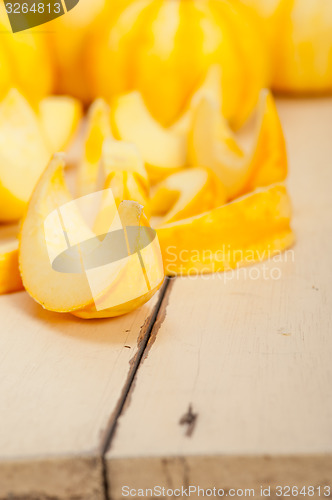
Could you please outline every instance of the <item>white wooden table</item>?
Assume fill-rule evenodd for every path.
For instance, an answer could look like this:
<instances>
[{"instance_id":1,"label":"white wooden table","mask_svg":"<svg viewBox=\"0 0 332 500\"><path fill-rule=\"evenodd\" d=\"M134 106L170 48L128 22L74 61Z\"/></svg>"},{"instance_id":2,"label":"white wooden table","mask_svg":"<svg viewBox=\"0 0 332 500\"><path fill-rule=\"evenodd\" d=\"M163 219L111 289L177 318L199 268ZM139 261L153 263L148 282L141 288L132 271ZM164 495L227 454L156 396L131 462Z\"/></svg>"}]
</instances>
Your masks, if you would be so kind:
<instances>
[{"instance_id":1,"label":"white wooden table","mask_svg":"<svg viewBox=\"0 0 332 500\"><path fill-rule=\"evenodd\" d=\"M289 186L294 206L294 227L297 245L278 262L263 263L230 279L226 275L198 278L182 278L170 281L150 303L128 316L111 320L85 322L66 315L62 316L45 312L23 292L0 298L0 500L98 500L123 498L121 488L186 487L197 484L202 488L245 489L254 488L258 497L261 486L272 488L270 498L275 498L276 485L319 486L332 485L332 112L332 99L290 101L279 100L279 108L288 143L290 162Z\"/></svg>"}]
</instances>

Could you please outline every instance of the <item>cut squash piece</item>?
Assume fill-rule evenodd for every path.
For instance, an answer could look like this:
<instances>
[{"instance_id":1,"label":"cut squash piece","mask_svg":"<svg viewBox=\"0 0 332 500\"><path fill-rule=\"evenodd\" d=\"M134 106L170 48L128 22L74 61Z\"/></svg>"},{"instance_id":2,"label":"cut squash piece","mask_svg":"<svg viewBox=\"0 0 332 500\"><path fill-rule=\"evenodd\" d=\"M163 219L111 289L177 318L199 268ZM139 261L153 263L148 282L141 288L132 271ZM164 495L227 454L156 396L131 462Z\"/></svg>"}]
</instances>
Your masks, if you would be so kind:
<instances>
[{"instance_id":1,"label":"cut squash piece","mask_svg":"<svg viewBox=\"0 0 332 500\"><path fill-rule=\"evenodd\" d=\"M56 96L52 96L44 99L39 103L39 114L43 130L46 136L52 154L66 150L70 144L78 127L80 121L82 117L82 107L80 102L76 99L70 97Z\"/></svg>"},{"instance_id":2,"label":"cut squash piece","mask_svg":"<svg viewBox=\"0 0 332 500\"><path fill-rule=\"evenodd\" d=\"M148 193L149 187L149 180L142 156L138 148L133 144L111 139L106 139L103 146L102 161L102 173L107 177L111 174L116 171L129 172L136 175L143 187Z\"/></svg>"},{"instance_id":3,"label":"cut squash piece","mask_svg":"<svg viewBox=\"0 0 332 500\"><path fill-rule=\"evenodd\" d=\"M288 160L286 143L281 123L273 96L270 91L265 90L261 92L258 113L258 120L256 134L256 139L250 157L250 176L248 182L243 191L248 192L258 187L268 186L271 184L284 181L288 173Z\"/></svg>"},{"instance_id":4,"label":"cut squash piece","mask_svg":"<svg viewBox=\"0 0 332 500\"><path fill-rule=\"evenodd\" d=\"M164 128L156 121L152 117L148 111L141 95L139 92L131 92L131 93L123 95L114 100L111 111L113 131L117 139L136 144L140 151L146 164L147 171L151 182L155 183L160 181L169 175L181 169L186 166L187 152L186 138L181 134L176 133Z\"/></svg>"},{"instance_id":5,"label":"cut squash piece","mask_svg":"<svg viewBox=\"0 0 332 500\"><path fill-rule=\"evenodd\" d=\"M125 232L125 238L129 248L126 262L121 262L121 272L113 282L109 284L107 291L99 296L93 303L78 311L73 311L74 315L84 319L113 317L128 313L147 302L157 291L161 286L164 280L164 271L161 251L156 233L149 225L148 221L143 211L143 207L134 201L123 201L119 207L119 217ZM102 267L98 272L105 282L104 271ZM116 245L115 252L120 252Z\"/></svg>"},{"instance_id":6,"label":"cut squash piece","mask_svg":"<svg viewBox=\"0 0 332 500\"><path fill-rule=\"evenodd\" d=\"M227 193L224 186L214 172L208 169L196 167L185 170L172 175L156 186L155 191L151 199L150 204L151 210L154 215L165 215L159 223L164 224L176 221L190 217L212 209L224 204L227 199Z\"/></svg>"},{"instance_id":7,"label":"cut squash piece","mask_svg":"<svg viewBox=\"0 0 332 500\"><path fill-rule=\"evenodd\" d=\"M0 222L7 222L16 221L22 216L35 185L51 157L37 117L28 103L18 91L13 88L0 104Z\"/></svg>"},{"instance_id":8,"label":"cut squash piece","mask_svg":"<svg viewBox=\"0 0 332 500\"><path fill-rule=\"evenodd\" d=\"M209 69L205 78L205 79L199 88L195 91L190 100L188 108L182 115L170 128L173 132L187 136L189 133L192 120L192 115L197 104L205 97L209 98L215 102L219 111L221 110L222 100L222 70L220 65L212 65Z\"/></svg>"},{"instance_id":9,"label":"cut squash piece","mask_svg":"<svg viewBox=\"0 0 332 500\"><path fill-rule=\"evenodd\" d=\"M211 66L203 83L193 95L188 108L182 116L170 128L173 132L184 135L188 138L190 133L192 121L197 107L201 100L205 98L214 103L215 109L218 110L219 118L216 136L220 141L226 142L226 144L230 149L232 151L240 156L244 156L242 150L237 141L234 133L229 126L226 120L221 116L222 100L222 68L218 65ZM191 164L196 167L196 161L194 158Z\"/></svg>"},{"instance_id":10,"label":"cut squash piece","mask_svg":"<svg viewBox=\"0 0 332 500\"><path fill-rule=\"evenodd\" d=\"M149 180L144 164L144 162L138 149L135 145L115 140L109 139L104 142L102 158L102 174L105 176L104 189L111 188L118 207L123 200L130 200L135 201L144 206L145 215L148 215Z\"/></svg>"},{"instance_id":11,"label":"cut squash piece","mask_svg":"<svg viewBox=\"0 0 332 500\"><path fill-rule=\"evenodd\" d=\"M231 135L227 136L227 124L220 115L214 102L204 97L199 103L193 116L192 126L189 138L189 156L191 163L211 168L219 177L226 187L229 199L233 199L258 187L265 186L284 180L287 175L287 155L284 137L276 107L270 91L263 90L261 94L257 115L257 126L252 147L249 154L243 155L241 149L236 147L236 143Z\"/></svg>"},{"instance_id":12,"label":"cut squash piece","mask_svg":"<svg viewBox=\"0 0 332 500\"><path fill-rule=\"evenodd\" d=\"M163 255L166 275L190 275L222 272L266 259L291 246L294 241L294 237L290 226L291 214L290 200L286 188L281 183L270 187L261 189L237 200L200 215L162 226L157 231Z\"/></svg>"},{"instance_id":13,"label":"cut squash piece","mask_svg":"<svg viewBox=\"0 0 332 500\"><path fill-rule=\"evenodd\" d=\"M84 144L84 152L82 160L79 166L77 183L78 187L78 195L83 196L96 191L98 188L98 183L100 171L100 165L103 145L105 140L113 137L110 118L110 109L107 103L101 99L97 99L91 106L88 113Z\"/></svg>"},{"instance_id":14,"label":"cut squash piece","mask_svg":"<svg viewBox=\"0 0 332 500\"><path fill-rule=\"evenodd\" d=\"M64 161L62 155L55 155L49 166L41 178L30 200L27 212L23 221L20 237L20 251L19 262L23 284L30 295L47 310L59 312L70 312L85 318L111 317L126 313L143 304L158 290L164 279L163 267L159 244L154 231L149 227L141 205L134 202L123 202L117 209L111 190L95 193L73 200L68 190L64 177ZM99 233L95 228L95 221L106 193L109 197L109 210L104 212L105 217L98 222Z\"/></svg>"},{"instance_id":15,"label":"cut squash piece","mask_svg":"<svg viewBox=\"0 0 332 500\"><path fill-rule=\"evenodd\" d=\"M246 158L229 145L228 141L227 126L216 105L211 99L203 98L198 104L193 115L192 126L189 136L189 159L191 164L203 166L210 168L214 171L226 188L228 195L228 199L234 198L239 194L249 180L249 171Z\"/></svg>"},{"instance_id":16,"label":"cut squash piece","mask_svg":"<svg viewBox=\"0 0 332 500\"><path fill-rule=\"evenodd\" d=\"M18 260L18 226L0 226L0 294L11 293L23 289L23 286L19 271Z\"/></svg>"}]
</instances>

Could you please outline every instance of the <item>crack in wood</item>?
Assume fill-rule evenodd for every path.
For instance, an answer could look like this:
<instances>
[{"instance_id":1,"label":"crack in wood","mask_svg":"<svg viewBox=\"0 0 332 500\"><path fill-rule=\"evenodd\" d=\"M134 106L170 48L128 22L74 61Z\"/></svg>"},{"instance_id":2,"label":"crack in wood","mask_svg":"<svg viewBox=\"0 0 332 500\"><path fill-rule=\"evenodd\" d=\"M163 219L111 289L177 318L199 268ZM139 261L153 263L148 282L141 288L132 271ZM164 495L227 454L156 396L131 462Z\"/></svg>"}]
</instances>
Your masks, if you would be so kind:
<instances>
[{"instance_id":1,"label":"crack in wood","mask_svg":"<svg viewBox=\"0 0 332 500\"><path fill-rule=\"evenodd\" d=\"M105 495L105 500L111 500L111 486L108 481L106 460L105 458L106 454L111 448L112 442L115 436L120 416L126 411L130 403L131 397L135 384L135 380L136 374L142 362L145 358L145 351L148 345L160 311L163 304L165 295L170 283L170 281L167 277L160 291L160 296L157 304L153 312L145 321L141 329L137 342L138 348L136 353L129 363L129 372L120 397L114 410L110 418L106 433L105 432L101 450L103 467L103 480Z\"/></svg>"},{"instance_id":2,"label":"crack in wood","mask_svg":"<svg viewBox=\"0 0 332 500\"><path fill-rule=\"evenodd\" d=\"M174 280L174 278L168 278L168 284L163 296L163 299L159 309L157 317L150 334L147 344L143 353L140 365L141 366L147 358L153 345L155 342L158 333L161 327L165 320L171 292Z\"/></svg>"}]
</instances>

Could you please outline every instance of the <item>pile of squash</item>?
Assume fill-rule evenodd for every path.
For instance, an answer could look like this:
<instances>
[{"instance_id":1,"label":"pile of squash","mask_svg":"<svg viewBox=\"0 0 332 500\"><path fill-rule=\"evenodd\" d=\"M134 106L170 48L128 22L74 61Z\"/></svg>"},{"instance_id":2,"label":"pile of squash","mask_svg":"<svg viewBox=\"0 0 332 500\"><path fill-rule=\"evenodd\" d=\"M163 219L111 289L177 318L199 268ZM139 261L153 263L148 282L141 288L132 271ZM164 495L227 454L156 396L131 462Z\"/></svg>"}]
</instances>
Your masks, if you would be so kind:
<instances>
[{"instance_id":1,"label":"pile of squash","mask_svg":"<svg viewBox=\"0 0 332 500\"><path fill-rule=\"evenodd\" d=\"M71 313L82 318L108 317L126 313L147 301L160 287L166 274L171 276L221 272L264 259L292 245L294 238L291 228L291 203L284 183L288 169L285 139L271 90L298 95L326 93L332 91L332 0L165 0L81 0L73 10L53 21L52 31L11 33L4 6L0 3L0 29L3 42L0 49L0 293L8 293L25 288L36 301L48 310ZM145 252L144 276L149 282L148 290L134 277L137 263L128 250L128 262L111 268L102 278L93 297L82 274L60 273L53 268L49 256L65 250L71 231L75 241L83 241L106 232L116 219L121 226L154 227L158 238ZM45 221L79 199L112 190L113 205L105 205L104 194L92 228L87 226L76 208L67 213L68 232L57 218L45 231ZM245 124L251 124L249 147L244 147L236 132ZM69 166L61 152L70 152ZM74 189L67 188L68 172Z\"/></svg>"}]
</instances>

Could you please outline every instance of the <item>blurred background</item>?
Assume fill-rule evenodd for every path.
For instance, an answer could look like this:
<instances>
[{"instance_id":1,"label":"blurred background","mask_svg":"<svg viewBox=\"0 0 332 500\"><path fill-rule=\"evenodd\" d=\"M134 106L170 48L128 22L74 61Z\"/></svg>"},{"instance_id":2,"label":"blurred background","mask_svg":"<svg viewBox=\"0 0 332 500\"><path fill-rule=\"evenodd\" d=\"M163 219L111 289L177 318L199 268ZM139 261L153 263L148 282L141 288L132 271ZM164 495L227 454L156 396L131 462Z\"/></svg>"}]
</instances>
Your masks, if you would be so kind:
<instances>
[{"instance_id":1,"label":"blurred background","mask_svg":"<svg viewBox=\"0 0 332 500\"><path fill-rule=\"evenodd\" d=\"M256 105L260 89L268 86L278 93L296 95L315 95L330 93L332 89L332 0L93 0L81 0L73 10L53 21L28 31L12 34L3 1L0 5L0 97L15 85L32 102L52 93L67 94L77 97L87 104L97 97L103 97L110 101L116 95L132 89L140 90L151 113L166 128L176 121L188 104L192 95L205 78L209 67L218 63L222 70L222 112L236 130L242 125Z\"/></svg>"}]
</instances>

